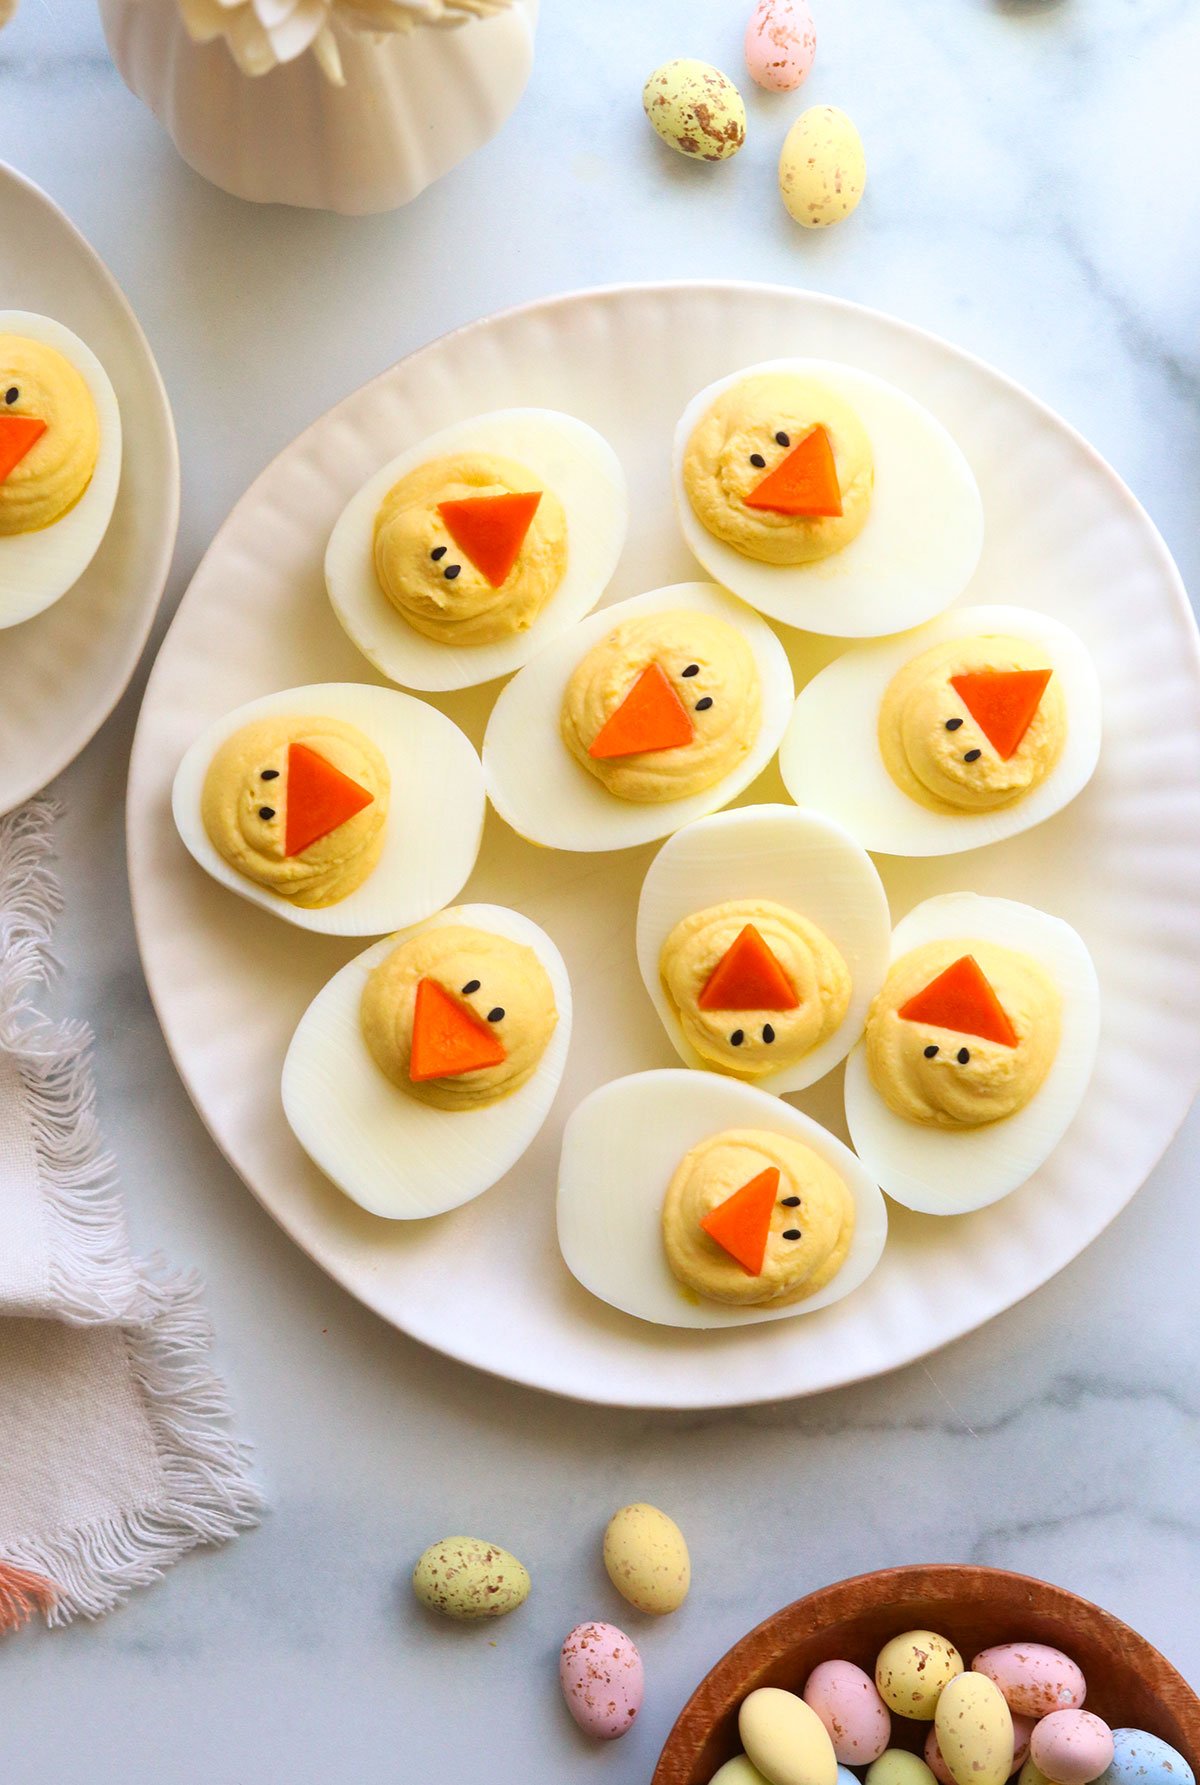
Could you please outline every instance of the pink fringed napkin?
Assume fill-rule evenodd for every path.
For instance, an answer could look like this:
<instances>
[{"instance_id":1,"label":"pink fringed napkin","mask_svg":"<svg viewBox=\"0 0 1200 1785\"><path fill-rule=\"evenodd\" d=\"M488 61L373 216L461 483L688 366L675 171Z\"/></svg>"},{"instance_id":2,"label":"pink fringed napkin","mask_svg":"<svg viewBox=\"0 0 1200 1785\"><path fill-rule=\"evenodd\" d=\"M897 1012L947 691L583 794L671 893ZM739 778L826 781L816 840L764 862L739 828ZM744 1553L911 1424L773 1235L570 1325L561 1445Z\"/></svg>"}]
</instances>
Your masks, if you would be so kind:
<instances>
[{"instance_id":1,"label":"pink fringed napkin","mask_svg":"<svg viewBox=\"0 0 1200 1785\"><path fill-rule=\"evenodd\" d=\"M130 1255L112 1159L102 1150L95 1117L88 1030L80 1023L53 1024L35 1012L31 999L48 974L51 925L61 903L49 862L53 805L41 799L0 821L0 1629L16 1627L37 1609L52 1623L106 1612L196 1544L224 1541L257 1520L261 1500L248 1475L245 1450L227 1431L225 1394L208 1361L209 1333L194 1278L154 1276Z\"/></svg>"}]
</instances>

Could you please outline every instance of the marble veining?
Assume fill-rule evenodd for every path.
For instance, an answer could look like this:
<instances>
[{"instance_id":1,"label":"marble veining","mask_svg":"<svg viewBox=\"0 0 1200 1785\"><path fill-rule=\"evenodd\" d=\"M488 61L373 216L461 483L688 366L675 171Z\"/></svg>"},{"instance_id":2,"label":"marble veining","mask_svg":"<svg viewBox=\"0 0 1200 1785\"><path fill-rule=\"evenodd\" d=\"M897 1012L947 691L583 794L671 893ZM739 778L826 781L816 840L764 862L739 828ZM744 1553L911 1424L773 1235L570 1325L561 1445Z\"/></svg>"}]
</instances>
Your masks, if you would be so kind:
<instances>
[{"instance_id":1,"label":"marble veining","mask_svg":"<svg viewBox=\"0 0 1200 1785\"><path fill-rule=\"evenodd\" d=\"M1195 1115L1133 1206L1059 1279L976 1335L890 1378L815 1400L714 1416L599 1413L485 1379L396 1336L339 1291L282 1236L223 1164L173 1074L137 966L122 854L125 764L148 661L118 713L60 784L66 911L55 1004L95 1023L103 1116L124 1172L136 1243L204 1271L225 1368L275 1507L263 1528L220 1554L195 1556L102 1625L5 1643L0 1675L0 1753L6 1785L170 1779L173 1785L241 1785L245 1781L559 1785L575 1776L644 1781L678 1707L706 1667L755 1620L812 1585L887 1561L980 1560L1048 1576L1108 1604L1200 1682L1194 1587L1200 1556L1200 1347L1195 1318ZM109 261L147 328L175 403L186 483L179 552L156 638L223 513L273 453L346 390L432 335L493 308L585 283L668 276L761 278L827 290L898 313L978 353L1035 390L1091 438L1145 502L1193 585L1200 583L1200 340L1195 327L1200 201L1187 174L1200 153L1194 81L1200 22L1187 0L814 0L822 44L803 98L748 92L748 147L718 170L671 161L639 116L643 76L668 55L701 54L738 75L745 0L546 1L530 94L497 142L399 215L360 221L244 207L198 181L113 74L89 0L26 0L0 41L0 155L49 188ZM772 168L787 121L816 100L843 104L862 128L871 173L867 199L843 231L809 239L778 208ZM423 1545L452 1527L503 1541L531 1567L534 1594L513 1620L483 1635L434 1624L409 1597L403 1577ZM553 1660L565 1630L593 1615L622 1622L643 1648L650 1686L643 1718L617 1750L590 1751L558 1703ZM653 1626L615 1602L600 1570L598 1536L609 1511L632 1497L660 1502L692 1541L696 1586L678 1617ZM519 253L489 253L498 202Z\"/></svg>"}]
</instances>

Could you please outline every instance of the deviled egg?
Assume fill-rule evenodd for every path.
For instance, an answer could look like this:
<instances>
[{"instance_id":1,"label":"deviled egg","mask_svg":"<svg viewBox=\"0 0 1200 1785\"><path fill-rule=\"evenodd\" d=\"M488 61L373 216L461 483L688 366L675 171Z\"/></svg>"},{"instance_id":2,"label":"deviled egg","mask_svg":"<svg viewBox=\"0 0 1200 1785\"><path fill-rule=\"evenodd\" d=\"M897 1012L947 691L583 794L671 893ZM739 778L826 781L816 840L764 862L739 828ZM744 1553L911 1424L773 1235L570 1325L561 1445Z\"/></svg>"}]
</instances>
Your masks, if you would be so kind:
<instances>
[{"instance_id":1,"label":"deviled egg","mask_svg":"<svg viewBox=\"0 0 1200 1785\"><path fill-rule=\"evenodd\" d=\"M535 923L508 908L483 904L448 909L399 934L379 941L342 968L317 995L299 1023L285 1059L281 1091L286 1118L307 1154L344 1193L371 1213L390 1219L418 1219L440 1214L472 1199L496 1183L525 1152L544 1123L560 1082L570 1041L572 1008L568 972L554 943Z\"/></svg>"},{"instance_id":2,"label":"deviled egg","mask_svg":"<svg viewBox=\"0 0 1200 1785\"><path fill-rule=\"evenodd\" d=\"M653 591L601 610L540 652L498 696L482 747L484 770L491 802L511 827L533 842L566 850L599 851L630 847L659 838L731 801L767 766L778 747L792 699L792 674L781 643L759 617L712 584L690 583Z\"/></svg>"},{"instance_id":3,"label":"deviled egg","mask_svg":"<svg viewBox=\"0 0 1200 1785\"><path fill-rule=\"evenodd\" d=\"M1080 1107L1092 1074L1099 1040L1100 1008L1097 976L1086 946L1067 922L1024 904L970 893L953 893L929 899L903 918L892 935L892 966L868 1013L865 1035L846 1063L845 1098L848 1127L858 1156L888 1196L916 1211L948 1216L988 1206L1026 1183L1055 1148Z\"/></svg>"},{"instance_id":4,"label":"deviled egg","mask_svg":"<svg viewBox=\"0 0 1200 1785\"><path fill-rule=\"evenodd\" d=\"M1102 737L1099 681L1090 654L1077 636L1059 621L1033 610L998 605L956 609L900 638L853 646L816 675L800 693L781 748L779 769L796 804L818 808L839 820L869 851L919 857L953 853L1017 835L1062 809L1084 788L1096 767Z\"/></svg>"},{"instance_id":5,"label":"deviled egg","mask_svg":"<svg viewBox=\"0 0 1200 1785\"><path fill-rule=\"evenodd\" d=\"M455 896L471 873L480 845L486 801L481 766L472 744L451 720L427 704L393 689L337 682L287 690L248 703L211 724L186 752L175 777L172 804L179 835L195 859L221 884L300 927L342 935L375 935L425 918Z\"/></svg>"},{"instance_id":6,"label":"deviled egg","mask_svg":"<svg viewBox=\"0 0 1200 1785\"><path fill-rule=\"evenodd\" d=\"M25 621L51 606L77 582L97 552L110 522L121 475L122 449L120 413L112 384L95 354L70 330L52 319L30 312L0 309L0 630Z\"/></svg>"},{"instance_id":7,"label":"deviled egg","mask_svg":"<svg viewBox=\"0 0 1200 1785\"><path fill-rule=\"evenodd\" d=\"M561 1155L557 1209L559 1243L568 1268L590 1293L641 1320L669 1326L712 1329L777 1319L825 1308L858 1288L879 1262L888 1232L884 1201L864 1166L840 1141L793 1107L755 1087L682 1069L648 1071L611 1082L584 1099L567 1122Z\"/></svg>"},{"instance_id":8,"label":"deviled egg","mask_svg":"<svg viewBox=\"0 0 1200 1785\"><path fill-rule=\"evenodd\" d=\"M665 842L646 874L638 906L637 959L647 991L677 1052L687 1065L748 1080L772 1093L800 1090L816 1081L841 1061L862 1032L868 1008L887 971L891 916L878 871L860 846L835 823L819 814L771 805L740 808L694 821Z\"/></svg>"},{"instance_id":9,"label":"deviled egg","mask_svg":"<svg viewBox=\"0 0 1200 1785\"><path fill-rule=\"evenodd\" d=\"M710 576L761 612L795 628L847 637L879 636L911 628L948 607L972 578L983 546L981 496L966 458L941 423L905 392L857 368L817 359L780 359L751 366L709 385L687 406L676 430L674 453L676 503L686 543Z\"/></svg>"},{"instance_id":10,"label":"deviled egg","mask_svg":"<svg viewBox=\"0 0 1200 1785\"><path fill-rule=\"evenodd\" d=\"M411 447L379 470L348 503L331 534L324 565L328 592L337 617L357 647L389 680L426 691L464 688L509 674L586 614L600 598L619 560L627 524L626 482L617 456L600 434L576 418L550 410L527 408L493 412L461 421Z\"/></svg>"}]
</instances>

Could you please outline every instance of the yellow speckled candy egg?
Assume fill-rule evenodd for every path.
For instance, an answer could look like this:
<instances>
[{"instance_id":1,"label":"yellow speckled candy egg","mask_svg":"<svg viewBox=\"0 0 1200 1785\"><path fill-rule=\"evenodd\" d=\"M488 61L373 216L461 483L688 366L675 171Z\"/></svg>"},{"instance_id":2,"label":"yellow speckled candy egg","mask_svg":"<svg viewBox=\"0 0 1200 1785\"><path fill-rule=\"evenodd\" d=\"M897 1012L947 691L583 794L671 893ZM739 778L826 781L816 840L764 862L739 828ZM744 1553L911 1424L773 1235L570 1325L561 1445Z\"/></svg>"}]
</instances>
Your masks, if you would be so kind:
<instances>
[{"instance_id":1,"label":"yellow speckled candy egg","mask_svg":"<svg viewBox=\"0 0 1200 1785\"><path fill-rule=\"evenodd\" d=\"M784 141L779 160L779 187L785 207L796 222L808 229L826 228L845 219L860 203L866 184L866 166L862 141L852 120L837 107L825 105L808 108L793 124Z\"/></svg>"},{"instance_id":2,"label":"yellow speckled candy egg","mask_svg":"<svg viewBox=\"0 0 1200 1785\"><path fill-rule=\"evenodd\" d=\"M683 156L713 162L727 159L739 150L745 141L746 115L742 97L733 82L714 66L694 59L678 59L663 64L652 73L643 89L643 103L647 118L661 139Z\"/></svg>"},{"instance_id":3,"label":"yellow speckled candy egg","mask_svg":"<svg viewBox=\"0 0 1200 1785\"><path fill-rule=\"evenodd\" d=\"M837 1763L831 1739L816 1713L798 1696L781 1688L763 1687L750 1693L739 1709L739 1733L747 1757L772 1785L837 1785Z\"/></svg>"},{"instance_id":4,"label":"yellow speckled candy egg","mask_svg":"<svg viewBox=\"0 0 1200 1785\"><path fill-rule=\"evenodd\" d=\"M875 1675L877 1689L891 1711L917 1721L932 1721L940 1694L951 1679L964 1672L962 1657L950 1642L936 1633L924 1630L911 1630L897 1636L884 1646L877 1657Z\"/></svg>"},{"instance_id":5,"label":"yellow speckled candy egg","mask_svg":"<svg viewBox=\"0 0 1200 1785\"><path fill-rule=\"evenodd\" d=\"M456 1620L470 1621L500 1617L520 1606L529 1594L531 1583L527 1570L513 1555L500 1546L467 1536L450 1536L428 1547L419 1558L413 1573L413 1591L420 1602L429 1609Z\"/></svg>"},{"instance_id":6,"label":"yellow speckled candy egg","mask_svg":"<svg viewBox=\"0 0 1200 1785\"><path fill-rule=\"evenodd\" d=\"M615 1588L631 1605L644 1612L662 1616L680 1608L690 1587L690 1557L683 1533L670 1517L652 1505L637 1502L619 1509L610 1519L603 1540L603 1563Z\"/></svg>"},{"instance_id":7,"label":"yellow speckled candy egg","mask_svg":"<svg viewBox=\"0 0 1200 1785\"><path fill-rule=\"evenodd\" d=\"M947 1683L936 1704L935 1725L938 1743L943 1760L956 1785L1005 1785L1013 1769L1014 1733L1011 1713L998 1686L986 1675L969 1671L960 1674Z\"/></svg>"}]
</instances>

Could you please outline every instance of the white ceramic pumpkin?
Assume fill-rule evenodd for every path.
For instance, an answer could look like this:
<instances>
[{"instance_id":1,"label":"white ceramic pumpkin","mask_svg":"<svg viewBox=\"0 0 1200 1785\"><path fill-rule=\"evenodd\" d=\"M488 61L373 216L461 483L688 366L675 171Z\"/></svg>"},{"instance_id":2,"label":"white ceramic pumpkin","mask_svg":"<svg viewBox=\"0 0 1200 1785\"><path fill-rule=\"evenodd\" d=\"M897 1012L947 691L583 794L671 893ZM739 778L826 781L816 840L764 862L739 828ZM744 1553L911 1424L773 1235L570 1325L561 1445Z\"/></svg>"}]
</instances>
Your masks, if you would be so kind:
<instances>
[{"instance_id":1,"label":"white ceramic pumpkin","mask_svg":"<svg viewBox=\"0 0 1200 1785\"><path fill-rule=\"evenodd\" d=\"M389 210L406 203L494 135L518 102L531 70L538 0L519 0L510 9L451 28L422 28L384 37L338 27L336 38L345 84L331 82L313 54L304 53L252 79L238 69L226 41L196 42L188 33L176 0L99 0L109 50L126 84L164 124L184 160L212 183L241 198L358 214Z\"/></svg>"}]
</instances>

